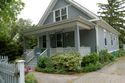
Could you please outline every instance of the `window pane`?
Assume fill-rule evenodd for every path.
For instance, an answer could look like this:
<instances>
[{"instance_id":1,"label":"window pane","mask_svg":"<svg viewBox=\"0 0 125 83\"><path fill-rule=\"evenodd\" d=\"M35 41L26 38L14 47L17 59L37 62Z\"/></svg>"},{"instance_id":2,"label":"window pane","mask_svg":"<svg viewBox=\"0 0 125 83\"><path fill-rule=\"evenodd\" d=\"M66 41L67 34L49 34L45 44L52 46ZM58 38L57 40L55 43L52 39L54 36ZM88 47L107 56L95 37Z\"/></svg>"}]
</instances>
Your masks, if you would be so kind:
<instances>
[{"instance_id":1,"label":"window pane","mask_svg":"<svg viewBox=\"0 0 125 83\"><path fill-rule=\"evenodd\" d=\"M57 17L56 19L56 23L58 21L60 21L60 17Z\"/></svg>"},{"instance_id":2,"label":"window pane","mask_svg":"<svg viewBox=\"0 0 125 83\"><path fill-rule=\"evenodd\" d=\"M50 37L51 42L49 43L51 43L51 47L54 48L56 48L56 35L55 34L51 34Z\"/></svg>"},{"instance_id":3,"label":"window pane","mask_svg":"<svg viewBox=\"0 0 125 83\"><path fill-rule=\"evenodd\" d=\"M59 17L60 15L60 10L56 10L58 11L55 11L55 17Z\"/></svg>"},{"instance_id":4,"label":"window pane","mask_svg":"<svg viewBox=\"0 0 125 83\"><path fill-rule=\"evenodd\" d=\"M57 47L63 47L63 40L62 42L63 39L62 34L57 34Z\"/></svg>"},{"instance_id":5,"label":"window pane","mask_svg":"<svg viewBox=\"0 0 125 83\"><path fill-rule=\"evenodd\" d=\"M107 39L105 37L104 42L105 40L105 45L107 45Z\"/></svg>"},{"instance_id":6,"label":"window pane","mask_svg":"<svg viewBox=\"0 0 125 83\"><path fill-rule=\"evenodd\" d=\"M63 20L67 19L67 15L63 16L62 15L62 20Z\"/></svg>"},{"instance_id":7,"label":"window pane","mask_svg":"<svg viewBox=\"0 0 125 83\"><path fill-rule=\"evenodd\" d=\"M66 15L66 8L63 8L61 11L61 15Z\"/></svg>"},{"instance_id":8,"label":"window pane","mask_svg":"<svg viewBox=\"0 0 125 83\"><path fill-rule=\"evenodd\" d=\"M46 36L43 36L43 48L46 48Z\"/></svg>"},{"instance_id":9,"label":"window pane","mask_svg":"<svg viewBox=\"0 0 125 83\"><path fill-rule=\"evenodd\" d=\"M46 36L43 36L43 41L46 42Z\"/></svg>"}]
</instances>

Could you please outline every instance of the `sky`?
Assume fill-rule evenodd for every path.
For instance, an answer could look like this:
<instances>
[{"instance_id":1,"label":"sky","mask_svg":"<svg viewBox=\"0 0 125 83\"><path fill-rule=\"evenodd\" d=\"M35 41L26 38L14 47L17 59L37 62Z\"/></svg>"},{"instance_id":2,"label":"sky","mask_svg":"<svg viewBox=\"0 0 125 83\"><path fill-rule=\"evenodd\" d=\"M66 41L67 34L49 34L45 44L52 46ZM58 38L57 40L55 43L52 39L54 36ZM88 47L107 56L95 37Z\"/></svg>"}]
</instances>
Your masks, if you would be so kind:
<instances>
[{"instance_id":1,"label":"sky","mask_svg":"<svg viewBox=\"0 0 125 83\"><path fill-rule=\"evenodd\" d=\"M25 4L25 6L23 10L22 9L20 16L19 14L18 18L30 19L33 23L33 24L37 24L44 13L51 0L22 0ZM99 9L97 5L97 3L106 3L107 0L73 0L77 2L91 11L96 14L97 14L97 12Z\"/></svg>"}]
</instances>

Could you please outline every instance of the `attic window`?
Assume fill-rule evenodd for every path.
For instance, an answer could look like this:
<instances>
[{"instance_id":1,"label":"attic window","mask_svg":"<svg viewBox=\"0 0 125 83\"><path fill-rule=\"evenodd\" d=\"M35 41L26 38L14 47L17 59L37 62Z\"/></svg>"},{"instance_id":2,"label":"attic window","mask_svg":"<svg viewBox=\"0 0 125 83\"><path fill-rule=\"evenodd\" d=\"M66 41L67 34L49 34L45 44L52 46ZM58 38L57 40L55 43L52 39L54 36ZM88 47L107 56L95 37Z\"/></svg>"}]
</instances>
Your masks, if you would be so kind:
<instances>
[{"instance_id":1,"label":"attic window","mask_svg":"<svg viewBox=\"0 0 125 83\"><path fill-rule=\"evenodd\" d=\"M67 19L68 18L67 15L67 7L63 7L65 8L61 8L59 9L54 11L54 18L55 16L54 21L56 22Z\"/></svg>"}]
</instances>

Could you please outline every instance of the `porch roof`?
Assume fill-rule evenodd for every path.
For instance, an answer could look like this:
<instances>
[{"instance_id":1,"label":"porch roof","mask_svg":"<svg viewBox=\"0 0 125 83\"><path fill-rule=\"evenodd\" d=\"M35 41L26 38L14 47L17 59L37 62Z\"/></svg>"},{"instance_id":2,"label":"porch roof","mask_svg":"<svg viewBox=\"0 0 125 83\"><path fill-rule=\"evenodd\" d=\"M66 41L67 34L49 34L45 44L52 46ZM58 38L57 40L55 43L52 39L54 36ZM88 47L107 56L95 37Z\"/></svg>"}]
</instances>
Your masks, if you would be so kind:
<instances>
[{"instance_id":1,"label":"porch roof","mask_svg":"<svg viewBox=\"0 0 125 83\"><path fill-rule=\"evenodd\" d=\"M72 18L74 19L69 19L62 21L53 23L40 26L36 27L38 28L33 28L26 30L22 33L24 33L24 36L32 35L41 34L39 33L49 32L50 31L63 29L74 28L74 26L78 26L82 29L89 29L87 30L94 28L94 23L91 22L86 19L79 16L80 17Z\"/></svg>"}]
</instances>

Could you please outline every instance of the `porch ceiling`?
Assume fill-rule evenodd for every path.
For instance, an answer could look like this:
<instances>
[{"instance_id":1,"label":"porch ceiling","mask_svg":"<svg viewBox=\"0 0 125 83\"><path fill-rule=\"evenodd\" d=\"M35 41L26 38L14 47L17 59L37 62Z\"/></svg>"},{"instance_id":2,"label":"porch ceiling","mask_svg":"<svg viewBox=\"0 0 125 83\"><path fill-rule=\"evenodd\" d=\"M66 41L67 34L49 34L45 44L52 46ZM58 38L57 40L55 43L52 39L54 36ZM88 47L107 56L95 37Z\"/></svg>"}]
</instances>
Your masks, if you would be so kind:
<instances>
[{"instance_id":1,"label":"porch ceiling","mask_svg":"<svg viewBox=\"0 0 125 83\"><path fill-rule=\"evenodd\" d=\"M29 29L25 31L24 32L24 36L33 35L35 35L47 32L57 30L66 29L64 30L71 28L76 28L74 27L79 26L81 30L82 29L88 29L88 30L95 27L92 26L95 25L91 22L90 22L87 20L81 17L76 17L78 18L70 19L66 20L54 23L41 26L40 26L36 28Z\"/></svg>"}]
</instances>

